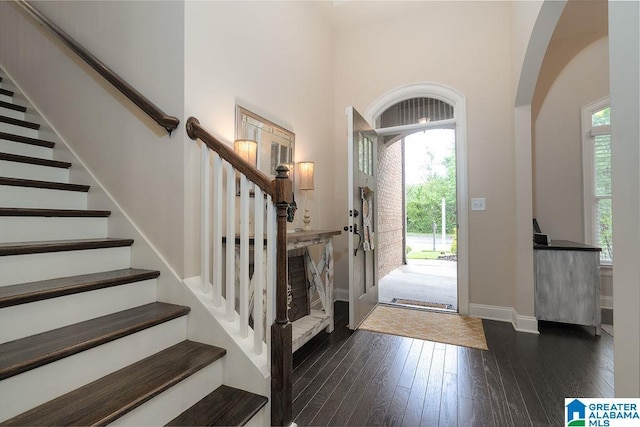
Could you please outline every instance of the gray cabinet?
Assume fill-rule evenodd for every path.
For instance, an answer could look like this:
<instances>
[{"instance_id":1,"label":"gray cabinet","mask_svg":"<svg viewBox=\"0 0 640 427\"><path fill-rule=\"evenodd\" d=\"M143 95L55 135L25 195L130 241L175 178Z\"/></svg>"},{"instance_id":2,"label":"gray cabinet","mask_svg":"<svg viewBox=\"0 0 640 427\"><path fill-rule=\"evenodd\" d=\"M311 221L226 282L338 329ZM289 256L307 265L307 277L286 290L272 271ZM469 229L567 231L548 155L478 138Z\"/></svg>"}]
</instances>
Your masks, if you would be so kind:
<instances>
[{"instance_id":1,"label":"gray cabinet","mask_svg":"<svg viewBox=\"0 0 640 427\"><path fill-rule=\"evenodd\" d=\"M534 245L535 291L535 315L538 320L544 320L592 326L596 327L596 335L600 334L601 319L600 302L600 281L599 264L600 248L567 241L554 241L548 246Z\"/></svg>"}]
</instances>

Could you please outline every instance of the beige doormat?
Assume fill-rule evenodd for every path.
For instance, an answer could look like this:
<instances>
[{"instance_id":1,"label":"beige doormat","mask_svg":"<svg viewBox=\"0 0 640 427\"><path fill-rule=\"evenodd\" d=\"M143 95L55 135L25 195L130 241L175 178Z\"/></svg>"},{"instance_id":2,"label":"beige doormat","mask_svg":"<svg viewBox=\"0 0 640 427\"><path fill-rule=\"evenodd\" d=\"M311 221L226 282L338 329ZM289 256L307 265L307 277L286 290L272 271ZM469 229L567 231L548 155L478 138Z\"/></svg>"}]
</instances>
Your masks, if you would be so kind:
<instances>
[{"instance_id":1,"label":"beige doormat","mask_svg":"<svg viewBox=\"0 0 640 427\"><path fill-rule=\"evenodd\" d=\"M359 327L359 329L437 342L469 347L484 350L488 350L481 319L451 314L392 307L378 305Z\"/></svg>"},{"instance_id":2,"label":"beige doormat","mask_svg":"<svg viewBox=\"0 0 640 427\"><path fill-rule=\"evenodd\" d=\"M453 308L452 304L438 303L427 302L418 300L407 299L393 298L390 303L405 305L410 305L424 307L450 310Z\"/></svg>"}]
</instances>

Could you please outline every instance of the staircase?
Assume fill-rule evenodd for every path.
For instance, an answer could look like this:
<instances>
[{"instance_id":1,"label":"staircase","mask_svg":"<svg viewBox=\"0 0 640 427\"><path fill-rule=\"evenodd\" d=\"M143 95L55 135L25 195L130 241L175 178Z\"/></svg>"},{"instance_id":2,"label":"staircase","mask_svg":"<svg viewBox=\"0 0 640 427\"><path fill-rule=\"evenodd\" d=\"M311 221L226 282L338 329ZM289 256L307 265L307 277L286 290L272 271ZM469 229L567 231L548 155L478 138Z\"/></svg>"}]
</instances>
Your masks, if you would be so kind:
<instances>
[{"instance_id":1,"label":"staircase","mask_svg":"<svg viewBox=\"0 0 640 427\"><path fill-rule=\"evenodd\" d=\"M20 96L16 99L12 83L3 75L0 79L0 425L165 425L245 425L268 402L265 397L223 385L225 349L187 340L187 318L191 308L157 301L157 282L160 272L130 266L132 239L109 235L109 211L87 209L89 186L68 182L71 163L55 161L55 143L39 139L40 120L31 119L37 115Z\"/></svg>"}]
</instances>

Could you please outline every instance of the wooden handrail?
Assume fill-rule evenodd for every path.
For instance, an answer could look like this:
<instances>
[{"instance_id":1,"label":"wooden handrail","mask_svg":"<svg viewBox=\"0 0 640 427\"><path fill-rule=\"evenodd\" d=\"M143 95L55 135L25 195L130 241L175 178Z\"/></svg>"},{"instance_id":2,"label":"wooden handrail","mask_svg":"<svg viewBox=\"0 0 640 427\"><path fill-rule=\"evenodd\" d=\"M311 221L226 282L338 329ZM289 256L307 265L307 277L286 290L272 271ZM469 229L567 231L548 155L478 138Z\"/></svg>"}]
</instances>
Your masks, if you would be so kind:
<instances>
[{"instance_id":1,"label":"wooden handrail","mask_svg":"<svg viewBox=\"0 0 640 427\"><path fill-rule=\"evenodd\" d=\"M134 88L121 77L103 63L72 38L64 31L25 0L14 0L19 5L38 21L42 25L46 27L54 34L68 47L73 51L90 66L161 126L170 134L176 129L179 123L179 119L173 116L169 116Z\"/></svg>"},{"instance_id":2,"label":"wooden handrail","mask_svg":"<svg viewBox=\"0 0 640 427\"><path fill-rule=\"evenodd\" d=\"M240 156L228 145L221 142L203 128L197 118L193 117L188 117L186 124L186 130L189 137L194 140L200 139L212 150L219 154L221 158L228 162L238 171L245 175L251 181L257 185L267 194L274 198L274 190L272 187L272 180L265 174L253 166Z\"/></svg>"}]
</instances>

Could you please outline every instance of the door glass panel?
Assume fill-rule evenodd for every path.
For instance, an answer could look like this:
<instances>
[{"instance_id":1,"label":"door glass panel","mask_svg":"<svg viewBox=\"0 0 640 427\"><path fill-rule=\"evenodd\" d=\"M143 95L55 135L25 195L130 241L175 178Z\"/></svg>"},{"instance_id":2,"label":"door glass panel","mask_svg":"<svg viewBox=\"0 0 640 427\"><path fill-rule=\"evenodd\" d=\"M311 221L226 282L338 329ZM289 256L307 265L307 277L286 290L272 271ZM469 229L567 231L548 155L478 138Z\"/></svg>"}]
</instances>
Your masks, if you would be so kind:
<instances>
[{"instance_id":1,"label":"door glass panel","mask_svg":"<svg viewBox=\"0 0 640 427\"><path fill-rule=\"evenodd\" d=\"M372 141L368 138L360 134L359 147L359 170L365 174L371 175L373 171L373 149L374 149Z\"/></svg>"},{"instance_id":2,"label":"door glass panel","mask_svg":"<svg viewBox=\"0 0 640 427\"><path fill-rule=\"evenodd\" d=\"M373 145L372 141L368 138L365 137L365 139L367 146L368 157L367 162L367 173L368 175L372 175L373 171Z\"/></svg>"}]
</instances>

